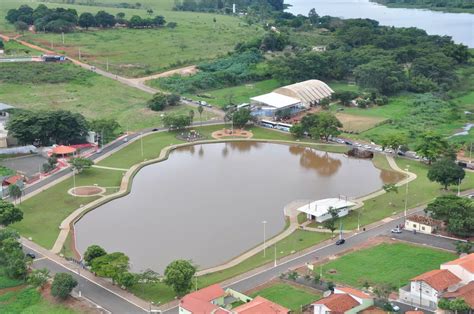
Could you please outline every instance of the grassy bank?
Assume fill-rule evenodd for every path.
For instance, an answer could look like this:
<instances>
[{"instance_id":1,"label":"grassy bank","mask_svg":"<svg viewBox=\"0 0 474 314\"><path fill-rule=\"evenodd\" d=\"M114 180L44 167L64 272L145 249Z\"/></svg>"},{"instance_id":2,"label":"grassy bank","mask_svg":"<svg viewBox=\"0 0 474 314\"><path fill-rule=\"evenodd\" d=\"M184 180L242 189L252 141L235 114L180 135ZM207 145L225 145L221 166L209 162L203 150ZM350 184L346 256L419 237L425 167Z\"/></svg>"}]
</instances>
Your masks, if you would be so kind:
<instances>
[{"instance_id":1,"label":"grassy bank","mask_svg":"<svg viewBox=\"0 0 474 314\"><path fill-rule=\"evenodd\" d=\"M420 9L425 9L435 11L439 11L449 13L469 13L474 14L474 8L467 8L452 6L450 6L448 1L446 2L448 5L442 6L436 6L434 0L433 3L422 1L417 1L410 3L405 2L399 3L387 2L387 0L370 0L371 2L375 2L383 5L390 8L397 8Z\"/></svg>"},{"instance_id":2,"label":"grassy bank","mask_svg":"<svg viewBox=\"0 0 474 314\"><path fill-rule=\"evenodd\" d=\"M428 271L435 269L439 269L440 264L456 258L456 255L448 252L429 248L399 243L394 244L381 244L371 248L350 253L326 264L322 265L324 279L356 287L362 288L366 281L370 285L385 284L389 284L397 288L401 287L408 283L411 278Z\"/></svg>"}]
</instances>

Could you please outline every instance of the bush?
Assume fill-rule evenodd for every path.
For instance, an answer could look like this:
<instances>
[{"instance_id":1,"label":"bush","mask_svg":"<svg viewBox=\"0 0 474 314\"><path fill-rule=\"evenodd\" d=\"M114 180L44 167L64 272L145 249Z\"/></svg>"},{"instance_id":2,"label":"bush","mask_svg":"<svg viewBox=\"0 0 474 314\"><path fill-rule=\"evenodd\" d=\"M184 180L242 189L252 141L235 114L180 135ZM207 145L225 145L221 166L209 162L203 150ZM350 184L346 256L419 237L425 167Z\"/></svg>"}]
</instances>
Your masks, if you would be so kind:
<instances>
[{"instance_id":1,"label":"bush","mask_svg":"<svg viewBox=\"0 0 474 314\"><path fill-rule=\"evenodd\" d=\"M66 299L69 295L74 287L76 287L78 283L77 282L69 273L57 273L54 277L54 279L51 288L51 294L55 297L62 299Z\"/></svg>"}]
</instances>

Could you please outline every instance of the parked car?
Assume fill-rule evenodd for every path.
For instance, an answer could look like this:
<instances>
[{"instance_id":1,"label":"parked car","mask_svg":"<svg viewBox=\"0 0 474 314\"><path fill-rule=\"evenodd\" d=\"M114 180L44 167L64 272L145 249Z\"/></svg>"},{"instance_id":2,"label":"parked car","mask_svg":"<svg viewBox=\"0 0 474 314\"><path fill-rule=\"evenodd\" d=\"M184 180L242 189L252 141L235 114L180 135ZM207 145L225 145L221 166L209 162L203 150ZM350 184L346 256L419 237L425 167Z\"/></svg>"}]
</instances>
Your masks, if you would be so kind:
<instances>
[{"instance_id":1,"label":"parked car","mask_svg":"<svg viewBox=\"0 0 474 314\"><path fill-rule=\"evenodd\" d=\"M375 151L380 152L382 152L382 148L380 147L375 147Z\"/></svg>"},{"instance_id":2,"label":"parked car","mask_svg":"<svg viewBox=\"0 0 474 314\"><path fill-rule=\"evenodd\" d=\"M395 228L391 229L391 233L398 233L396 234L402 233L402 231L398 226Z\"/></svg>"},{"instance_id":3,"label":"parked car","mask_svg":"<svg viewBox=\"0 0 474 314\"><path fill-rule=\"evenodd\" d=\"M26 252L26 257L28 257L32 259L35 259L36 257L37 256L33 253L29 253L31 252L27 253Z\"/></svg>"},{"instance_id":4,"label":"parked car","mask_svg":"<svg viewBox=\"0 0 474 314\"><path fill-rule=\"evenodd\" d=\"M153 128L152 131L155 132L159 130L158 128Z\"/></svg>"},{"instance_id":5,"label":"parked car","mask_svg":"<svg viewBox=\"0 0 474 314\"><path fill-rule=\"evenodd\" d=\"M345 243L345 239L340 239L338 240L337 240L335 244L338 245L343 245Z\"/></svg>"},{"instance_id":6,"label":"parked car","mask_svg":"<svg viewBox=\"0 0 474 314\"><path fill-rule=\"evenodd\" d=\"M371 149L373 148L369 145L364 145L363 147L366 149Z\"/></svg>"},{"instance_id":7,"label":"parked car","mask_svg":"<svg viewBox=\"0 0 474 314\"><path fill-rule=\"evenodd\" d=\"M352 147L353 143L349 141L345 141L346 146L347 145L351 145Z\"/></svg>"},{"instance_id":8,"label":"parked car","mask_svg":"<svg viewBox=\"0 0 474 314\"><path fill-rule=\"evenodd\" d=\"M390 307L391 306L393 311L397 312L400 311L400 307L394 304L395 303L390 303Z\"/></svg>"}]
</instances>

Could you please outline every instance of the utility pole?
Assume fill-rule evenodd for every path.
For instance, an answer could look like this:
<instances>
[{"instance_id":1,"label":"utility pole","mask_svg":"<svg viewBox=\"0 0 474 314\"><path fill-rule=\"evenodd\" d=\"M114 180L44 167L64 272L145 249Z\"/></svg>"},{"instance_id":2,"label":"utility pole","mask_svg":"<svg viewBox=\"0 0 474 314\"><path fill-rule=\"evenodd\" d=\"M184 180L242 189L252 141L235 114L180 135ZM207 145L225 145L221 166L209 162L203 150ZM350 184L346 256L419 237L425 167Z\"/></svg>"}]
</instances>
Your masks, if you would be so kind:
<instances>
[{"instance_id":1,"label":"utility pole","mask_svg":"<svg viewBox=\"0 0 474 314\"><path fill-rule=\"evenodd\" d=\"M409 182L407 180L406 187L405 203L404 210L404 215L406 221L407 214L407 210L408 194L408 186ZM409 165L406 166L408 167L404 170L408 173L409 169Z\"/></svg>"},{"instance_id":2,"label":"utility pole","mask_svg":"<svg viewBox=\"0 0 474 314\"><path fill-rule=\"evenodd\" d=\"M262 223L263 223L263 231L264 241L263 245L264 257L266 257L266 225L267 221L264 220Z\"/></svg>"},{"instance_id":3,"label":"utility pole","mask_svg":"<svg viewBox=\"0 0 474 314\"><path fill-rule=\"evenodd\" d=\"M142 159L144 158L144 154L143 139L143 133L140 133L141 149L141 153Z\"/></svg>"},{"instance_id":4,"label":"utility pole","mask_svg":"<svg viewBox=\"0 0 474 314\"><path fill-rule=\"evenodd\" d=\"M275 241L274 250L274 267L278 266L277 265L277 252L276 247L276 243Z\"/></svg>"},{"instance_id":5,"label":"utility pole","mask_svg":"<svg viewBox=\"0 0 474 314\"><path fill-rule=\"evenodd\" d=\"M65 42L64 31L63 33L62 31L62 43L64 46Z\"/></svg>"}]
</instances>

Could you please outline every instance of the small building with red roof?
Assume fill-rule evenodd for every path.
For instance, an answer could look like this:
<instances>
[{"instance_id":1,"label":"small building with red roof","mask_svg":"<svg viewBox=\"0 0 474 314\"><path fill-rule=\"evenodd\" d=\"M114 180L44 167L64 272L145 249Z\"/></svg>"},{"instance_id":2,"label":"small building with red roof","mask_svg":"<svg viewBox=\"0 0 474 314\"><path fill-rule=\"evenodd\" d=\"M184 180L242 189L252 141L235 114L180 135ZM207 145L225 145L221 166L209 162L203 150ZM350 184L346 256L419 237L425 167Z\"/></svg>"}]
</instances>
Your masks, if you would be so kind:
<instances>
[{"instance_id":1,"label":"small building with red roof","mask_svg":"<svg viewBox=\"0 0 474 314\"><path fill-rule=\"evenodd\" d=\"M468 284L470 282L474 281L474 253L471 253L455 260L442 264L440 268L448 270L455 275L461 279L464 284Z\"/></svg>"},{"instance_id":2,"label":"small building with red roof","mask_svg":"<svg viewBox=\"0 0 474 314\"><path fill-rule=\"evenodd\" d=\"M342 313L349 314L354 314L369 308L374 305L374 299L368 294L362 291L349 287L338 287L334 289L334 293L322 299L317 301L312 304L314 309L314 314Z\"/></svg>"},{"instance_id":3,"label":"small building with red roof","mask_svg":"<svg viewBox=\"0 0 474 314\"><path fill-rule=\"evenodd\" d=\"M469 305L471 309L474 309L474 281L473 281L468 284L452 292L448 292L444 294L443 293L443 298L450 299L458 299L458 298L462 299Z\"/></svg>"},{"instance_id":4,"label":"small building with red roof","mask_svg":"<svg viewBox=\"0 0 474 314\"><path fill-rule=\"evenodd\" d=\"M179 314L216 314L231 313L220 306L224 306L224 302L225 292L220 285L215 284L196 291L186 295L182 299L179 304Z\"/></svg>"},{"instance_id":5,"label":"small building with red roof","mask_svg":"<svg viewBox=\"0 0 474 314\"><path fill-rule=\"evenodd\" d=\"M65 157L66 156L73 155L76 153L77 149L73 147L69 146L61 145L59 145L52 148L51 153L53 155Z\"/></svg>"},{"instance_id":6,"label":"small building with red roof","mask_svg":"<svg viewBox=\"0 0 474 314\"><path fill-rule=\"evenodd\" d=\"M239 306L233 309L231 313L240 314L289 314L290 310L280 305L270 301L260 296L258 296L249 302Z\"/></svg>"}]
</instances>

